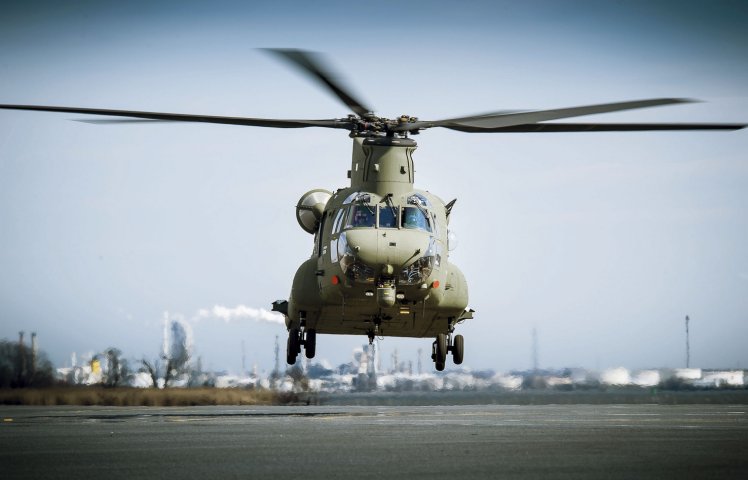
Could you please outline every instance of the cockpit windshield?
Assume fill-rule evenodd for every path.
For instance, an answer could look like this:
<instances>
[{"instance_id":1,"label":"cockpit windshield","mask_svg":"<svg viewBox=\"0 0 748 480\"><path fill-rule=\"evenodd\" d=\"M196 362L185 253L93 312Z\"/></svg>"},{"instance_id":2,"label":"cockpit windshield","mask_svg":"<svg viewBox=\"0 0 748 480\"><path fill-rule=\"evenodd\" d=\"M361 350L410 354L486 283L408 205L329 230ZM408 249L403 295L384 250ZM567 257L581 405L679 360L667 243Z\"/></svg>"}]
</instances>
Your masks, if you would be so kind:
<instances>
[{"instance_id":1,"label":"cockpit windshield","mask_svg":"<svg viewBox=\"0 0 748 480\"><path fill-rule=\"evenodd\" d=\"M419 206L406 206L401 209L397 206L391 204L387 205L383 205L353 204L348 207L347 218L344 228L372 228L377 226L377 219L379 228L388 228L397 229L399 224L400 228L409 229L416 229L428 232L432 232L432 223L427 210Z\"/></svg>"},{"instance_id":2,"label":"cockpit windshield","mask_svg":"<svg viewBox=\"0 0 748 480\"><path fill-rule=\"evenodd\" d=\"M379 206L379 228L397 228L397 209L393 206Z\"/></svg>"},{"instance_id":3,"label":"cockpit windshield","mask_svg":"<svg viewBox=\"0 0 748 480\"><path fill-rule=\"evenodd\" d=\"M376 222L376 212L374 208L368 205L351 205L346 228L370 227L374 227Z\"/></svg>"},{"instance_id":4,"label":"cockpit windshield","mask_svg":"<svg viewBox=\"0 0 748 480\"><path fill-rule=\"evenodd\" d=\"M403 208L403 213L401 223L401 227L409 229L418 229L430 232L432 231L429 219L425 211L421 208L413 206L408 206Z\"/></svg>"}]
</instances>

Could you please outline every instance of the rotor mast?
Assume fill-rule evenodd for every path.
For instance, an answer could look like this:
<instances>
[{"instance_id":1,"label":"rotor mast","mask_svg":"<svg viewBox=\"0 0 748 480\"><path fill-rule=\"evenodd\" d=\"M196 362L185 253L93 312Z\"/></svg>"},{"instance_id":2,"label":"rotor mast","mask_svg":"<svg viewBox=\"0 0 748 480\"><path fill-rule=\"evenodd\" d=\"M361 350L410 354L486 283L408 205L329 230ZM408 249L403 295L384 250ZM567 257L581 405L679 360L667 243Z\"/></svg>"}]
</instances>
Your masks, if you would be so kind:
<instances>
[{"instance_id":1,"label":"rotor mast","mask_svg":"<svg viewBox=\"0 0 748 480\"><path fill-rule=\"evenodd\" d=\"M357 190L369 192L382 196L389 194L396 195L412 191L414 182L414 167L412 155L417 147L416 142L408 138L393 136L354 136L351 168L348 173L351 180L351 187Z\"/></svg>"}]
</instances>

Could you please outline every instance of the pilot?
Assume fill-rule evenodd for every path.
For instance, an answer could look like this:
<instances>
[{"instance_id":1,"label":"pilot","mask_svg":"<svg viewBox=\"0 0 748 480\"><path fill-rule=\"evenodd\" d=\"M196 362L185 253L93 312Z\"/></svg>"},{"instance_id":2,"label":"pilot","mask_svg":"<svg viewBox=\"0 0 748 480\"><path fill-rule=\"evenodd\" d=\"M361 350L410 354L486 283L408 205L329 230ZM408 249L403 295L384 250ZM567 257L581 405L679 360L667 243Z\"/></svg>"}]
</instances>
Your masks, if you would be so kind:
<instances>
[{"instance_id":1,"label":"pilot","mask_svg":"<svg viewBox=\"0 0 748 480\"><path fill-rule=\"evenodd\" d=\"M355 209L354 217L352 224L353 227L364 227L371 226L371 221L370 217L371 217L370 213L363 208L359 207Z\"/></svg>"},{"instance_id":2,"label":"pilot","mask_svg":"<svg viewBox=\"0 0 748 480\"><path fill-rule=\"evenodd\" d=\"M413 208L407 208L405 218L404 216L403 226L407 228L417 228L421 227L420 222L420 217L421 217L420 213L417 209Z\"/></svg>"}]
</instances>

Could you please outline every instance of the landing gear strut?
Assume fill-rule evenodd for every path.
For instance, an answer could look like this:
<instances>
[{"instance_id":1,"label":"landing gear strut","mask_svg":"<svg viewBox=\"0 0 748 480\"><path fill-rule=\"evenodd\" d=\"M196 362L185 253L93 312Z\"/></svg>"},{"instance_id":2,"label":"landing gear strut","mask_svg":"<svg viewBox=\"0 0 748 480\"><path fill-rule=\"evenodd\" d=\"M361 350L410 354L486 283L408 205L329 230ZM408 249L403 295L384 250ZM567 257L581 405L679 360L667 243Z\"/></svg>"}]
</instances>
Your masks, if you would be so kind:
<instances>
[{"instance_id":1,"label":"landing gear strut","mask_svg":"<svg viewBox=\"0 0 748 480\"><path fill-rule=\"evenodd\" d=\"M367 331L367 336L369 341L369 345L373 344L375 338L380 335L380 326L383 319L379 317L373 318L374 328Z\"/></svg>"},{"instance_id":2,"label":"landing gear strut","mask_svg":"<svg viewBox=\"0 0 748 480\"><path fill-rule=\"evenodd\" d=\"M305 315L303 311L300 317L300 329L294 328L288 330L289 335L287 342L287 363L290 365L295 365L297 356L301 351L302 344L305 349L305 354L308 359L314 358L316 351L316 331L313 329L307 329Z\"/></svg>"}]
</instances>

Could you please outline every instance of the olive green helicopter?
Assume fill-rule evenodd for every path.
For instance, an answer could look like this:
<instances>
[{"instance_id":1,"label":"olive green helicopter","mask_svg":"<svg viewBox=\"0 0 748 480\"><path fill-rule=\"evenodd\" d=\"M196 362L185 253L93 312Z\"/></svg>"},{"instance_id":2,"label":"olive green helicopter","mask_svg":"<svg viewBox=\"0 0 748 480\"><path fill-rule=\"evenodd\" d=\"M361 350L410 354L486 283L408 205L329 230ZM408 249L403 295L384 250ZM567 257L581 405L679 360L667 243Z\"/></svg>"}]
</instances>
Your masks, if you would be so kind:
<instances>
[{"instance_id":1,"label":"olive green helicopter","mask_svg":"<svg viewBox=\"0 0 748 480\"><path fill-rule=\"evenodd\" d=\"M592 132L670 130L736 130L746 127L738 124L682 123L553 123L549 121L586 115L692 102L688 99L662 98L535 111L506 111L429 121L406 115L391 119L378 116L346 88L318 54L294 49L270 49L266 51L288 62L323 85L353 112L344 118L312 120L268 119L33 105L0 105L4 109L29 110L123 117L131 119L91 121L105 123L148 121L196 122L280 128L320 127L347 130L353 141L352 163L348 174L350 186L331 192L320 188L303 194L296 205L296 217L301 229L314 236L313 254L297 269L288 300L273 301L273 310L284 314L287 331L287 363L294 365L303 345L307 359L316 356L316 334L341 334L366 335L371 343L377 336L434 338L431 356L437 370L443 370L449 353L455 364L462 364L464 356L464 338L454 332L457 325L473 316L474 310L468 308L468 287L462 272L449 260L450 242L449 221L456 199L446 203L434 194L414 188L413 154L418 144L409 137L427 129L439 127L469 133Z\"/></svg>"}]
</instances>

